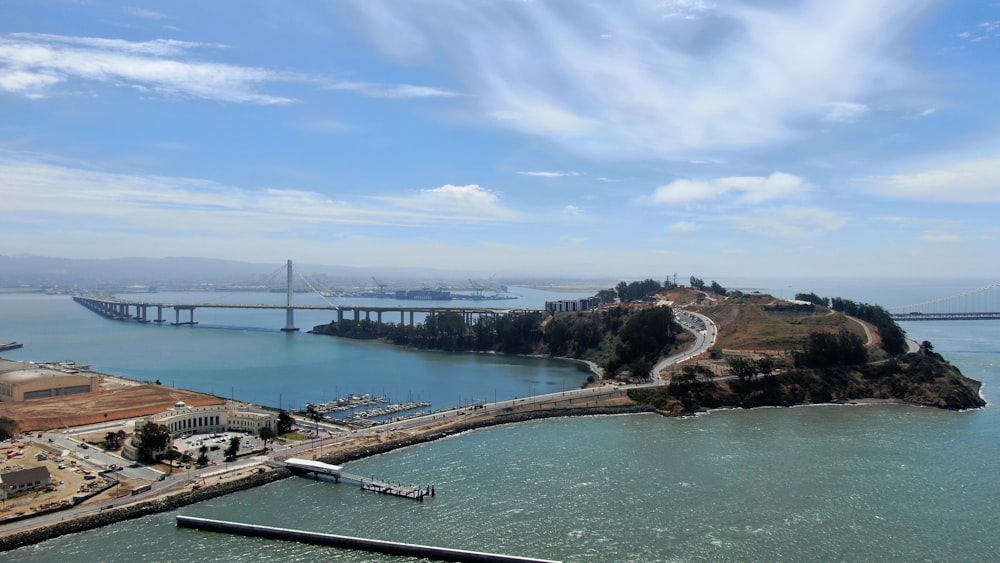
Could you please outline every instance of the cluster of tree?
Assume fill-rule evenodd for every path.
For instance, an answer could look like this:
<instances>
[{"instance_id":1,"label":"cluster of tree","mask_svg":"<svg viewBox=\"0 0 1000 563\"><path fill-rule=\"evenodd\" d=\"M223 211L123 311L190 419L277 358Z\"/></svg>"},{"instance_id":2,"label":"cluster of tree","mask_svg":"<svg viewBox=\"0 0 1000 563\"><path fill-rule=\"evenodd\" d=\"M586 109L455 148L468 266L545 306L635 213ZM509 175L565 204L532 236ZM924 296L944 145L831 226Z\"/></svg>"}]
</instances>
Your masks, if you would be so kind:
<instances>
[{"instance_id":1,"label":"cluster of tree","mask_svg":"<svg viewBox=\"0 0 1000 563\"><path fill-rule=\"evenodd\" d=\"M694 276L690 276L690 286L694 289L702 291L708 291L721 296L726 296L730 293L725 288L715 281L713 280L708 287L703 280Z\"/></svg>"},{"instance_id":2,"label":"cluster of tree","mask_svg":"<svg viewBox=\"0 0 1000 563\"><path fill-rule=\"evenodd\" d=\"M137 429L133 437L133 442L136 446L139 459L148 462L156 462L155 453L167 448L171 438L170 432L167 426L155 423L151 423L147 422Z\"/></svg>"},{"instance_id":3,"label":"cluster of tree","mask_svg":"<svg viewBox=\"0 0 1000 563\"><path fill-rule=\"evenodd\" d=\"M18 426L16 421L6 416L0 416L0 440L6 440L17 434Z\"/></svg>"},{"instance_id":4,"label":"cluster of tree","mask_svg":"<svg viewBox=\"0 0 1000 563\"><path fill-rule=\"evenodd\" d=\"M645 300L663 291L665 287L659 282L652 279L645 279L647 280L628 282L620 281L615 288L615 292L619 300L623 303L639 301Z\"/></svg>"},{"instance_id":5,"label":"cluster of tree","mask_svg":"<svg viewBox=\"0 0 1000 563\"><path fill-rule=\"evenodd\" d=\"M105 450L116 450L120 448L126 437L126 433L122 430L115 432L107 432L104 441Z\"/></svg>"},{"instance_id":6,"label":"cluster of tree","mask_svg":"<svg viewBox=\"0 0 1000 563\"><path fill-rule=\"evenodd\" d=\"M830 300L830 307L834 310L860 319L868 322L875 326L881 338L881 347L889 354L895 356L905 353L908 348L905 337L905 333L891 317L887 310L879 306L865 303L859 303L837 297Z\"/></svg>"},{"instance_id":7,"label":"cluster of tree","mask_svg":"<svg viewBox=\"0 0 1000 563\"><path fill-rule=\"evenodd\" d=\"M535 312L498 316L482 316L470 325L463 314L455 311L443 311L427 317L424 323L413 326L402 324L380 324L375 322L346 320L318 326L312 330L316 333L363 339L384 338L395 344L424 349L433 349L451 351L493 351L515 354L534 354L543 334L540 329L543 313Z\"/></svg>"},{"instance_id":8,"label":"cluster of tree","mask_svg":"<svg viewBox=\"0 0 1000 563\"><path fill-rule=\"evenodd\" d=\"M629 317L615 337L614 354L609 358L604 367L606 372L614 374L623 368L628 368L634 376L645 378L657 360L671 349L676 342L678 332L682 329L674 322L673 311L668 307L655 307L635 313Z\"/></svg>"},{"instance_id":9,"label":"cluster of tree","mask_svg":"<svg viewBox=\"0 0 1000 563\"><path fill-rule=\"evenodd\" d=\"M759 376L768 377L772 376L775 370L775 364L773 359L770 355L765 355L760 358L733 357L726 360L729 374L735 376L742 381L755 379Z\"/></svg>"},{"instance_id":10,"label":"cluster of tree","mask_svg":"<svg viewBox=\"0 0 1000 563\"><path fill-rule=\"evenodd\" d=\"M811 292L809 293L796 293L795 300L809 302L814 304L823 306L830 307L830 299L825 297L821 297Z\"/></svg>"},{"instance_id":11,"label":"cluster of tree","mask_svg":"<svg viewBox=\"0 0 1000 563\"><path fill-rule=\"evenodd\" d=\"M825 332L816 332L810 333L803 350L794 352L793 355L795 366L805 368L828 368L840 366L848 366L864 364L869 360L865 344L858 335L843 329L837 334Z\"/></svg>"},{"instance_id":12,"label":"cluster of tree","mask_svg":"<svg viewBox=\"0 0 1000 563\"><path fill-rule=\"evenodd\" d=\"M423 349L434 349L450 351L491 351L514 354L531 354L546 353L552 356L565 356L595 361L609 373L617 373L628 368L635 376L645 377L658 359L673 347L681 328L674 322L671 308L657 307L633 313L618 308L552 317L538 313L526 313L493 317L484 315L470 325L461 313L444 311L428 317L423 324L412 326L349 321L336 322L315 327L312 332L359 338L384 338L393 343ZM656 281L648 280L637 286L652 288ZM278 434L286 432L279 421Z\"/></svg>"}]
</instances>

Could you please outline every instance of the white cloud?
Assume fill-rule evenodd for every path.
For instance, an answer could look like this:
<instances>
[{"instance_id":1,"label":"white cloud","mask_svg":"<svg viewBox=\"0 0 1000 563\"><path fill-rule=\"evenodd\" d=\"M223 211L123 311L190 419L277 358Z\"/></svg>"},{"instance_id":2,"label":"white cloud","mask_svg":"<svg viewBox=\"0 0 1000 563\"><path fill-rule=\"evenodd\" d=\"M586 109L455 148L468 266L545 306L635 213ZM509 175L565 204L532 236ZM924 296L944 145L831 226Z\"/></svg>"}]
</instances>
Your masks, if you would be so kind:
<instances>
[{"instance_id":1,"label":"white cloud","mask_svg":"<svg viewBox=\"0 0 1000 563\"><path fill-rule=\"evenodd\" d=\"M224 235L281 231L292 225L373 225L409 227L434 224L475 223L516 219L517 214L500 206L497 195L476 185L462 186L446 185L436 189L421 190L414 196L378 196L379 205L345 201L311 191L272 188L246 189L193 178L119 174L14 158L0 153L0 189L5 213L27 220L41 216L50 222L77 221L98 222L105 228L134 228L146 231L162 224L167 229L189 230Z\"/></svg>"},{"instance_id":2,"label":"white cloud","mask_svg":"<svg viewBox=\"0 0 1000 563\"><path fill-rule=\"evenodd\" d=\"M437 188L422 189L414 196L409 197L391 196L376 196L375 199L398 207L430 214L426 218L467 222L479 222L499 220L513 220L519 217L517 213L500 205L497 193L474 184L459 186L447 184Z\"/></svg>"},{"instance_id":3,"label":"white cloud","mask_svg":"<svg viewBox=\"0 0 1000 563\"><path fill-rule=\"evenodd\" d=\"M580 176L580 173L571 171L567 172L559 171L518 171L517 174L527 176L551 178L554 177L573 177Z\"/></svg>"},{"instance_id":4,"label":"white cloud","mask_svg":"<svg viewBox=\"0 0 1000 563\"><path fill-rule=\"evenodd\" d=\"M842 120L861 116L866 99L890 90L910 86L910 78L898 47L933 0L866 0L779 2L732 1L720 8L706 2L623 0L611 3L550 2L507 2L471 3L460 0L395 2L384 0L356 0L353 5L370 40L389 55L411 65L426 62L448 69L470 95L466 99L502 126L545 137L583 153L612 157L685 157L712 149L734 149L793 139L801 124L826 117Z\"/></svg>"},{"instance_id":5,"label":"white cloud","mask_svg":"<svg viewBox=\"0 0 1000 563\"><path fill-rule=\"evenodd\" d=\"M668 226L668 231L672 233L688 233L695 232L698 228L696 223L687 221L679 221L672 224Z\"/></svg>"},{"instance_id":6,"label":"white cloud","mask_svg":"<svg viewBox=\"0 0 1000 563\"><path fill-rule=\"evenodd\" d=\"M58 78L60 83L73 79L129 86L169 96L196 98L242 103L271 104L292 102L289 98L259 93L256 88L266 83L291 80L291 75L260 68L201 62L186 62L172 58L204 44L170 40L135 42L112 39L58 36L39 34L9 34L0 38L0 77L15 76L19 73L43 74Z\"/></svg>"},{"instance_id":7,"label":"white cloud","mask_svg":"<svg viewBox=\"0 0 1000 563\"><path fill-rule=\"evenodd\" d=\"M834 211L815 207L805 207L785 206L777 208L760 210L754 215L741 215L729 217L736 227L752 234L790 238L807 238L817 236L838 230L846 224L846 218Z\"/></svg>"},{"instance_id":8,"label":"white cloud","mask_svg":"<svg viewBox=\"0 0 1000 563\"><path fill-rule=\"evenodd\" d=\"M160 20L170 18L165 14L152 10L137 8L130 8L129 13L137 17L150 20Z\"/></svg>"},{"instance_id":9,"label":"white cloud","mask_svg":"<svg viewBox=\"0 0 1000 563\"><path fill-rule=\"evenodd\" d=\"M291 98L259 92L265 85L279 83L304 83L317 85L332 90L344 90L371 97L393 99L452 97L458 94L444 89L406 84L379 84L367 82L335 82L324 78L263 68L189 60L192 51L206 48L221 49L222 45L163 39L136 42L117 39L65 36L30 33L10 33L0 37L0 89L35 97L43 96L54 85L72 80L90 81L116 86L124 85L165 96L257 104L283 104L296 101Z\"/></svg>"},{"instance_id":10,"label":"white cloud","mask_svg":"<svg viewBox=\"0 0 1000 563\"><path fill-rule=\"evenodd\" d=\"M920 236L920 240L928 242L960 242L964 240L962 236L953 233L935 232L925 232Z\"/></svg>"},{"instance_id":11,"label":"white cloud","mask_svg":"<svg viewBox=\"0 0 1000 563\"><path fill-rule=\"evenodd\" d=\"M867 182L877 194L893 197L929 201L963 203L1000 203L1000 155L994 157L956 162L940 168L923 170L909 173L868 178Z\"/></svg>"},{"instance_id":12,"label":"white cloud","mask_svg":"<svg viewBox=\"0 0 1000 563\"><path fill-rule=\"evenodd\" d=\"M718 200L728 194L736 194L738 203L755 204L780 199L784 199L810 191L812 187L803 178L793 175L774 171L769 177L727 177L704 181L682 179L674 181L667 185L657 188L652 197L653 202L659 204L685 204Z\"/></svg>"},{"instance_id":13,"label":"white cloud","mask_svg":"<svg viewBox=\"0 0 1000 563\"><path fill-rule=\"evenodd\" d=\"M825 121L844 123L851 123L859 119L870 111L869 107L863 104L848 102L834 102L829 104L829 110L824 117Z\"/></svg>"},{"instance_id":14,"label":"white cloud","mask_svg":"<svg viewBox=\"0 0 1000 563\"><path fill-rule=\"evenodd\" d=\"M389 99L425 98L440 97L452 97L459 94L445 89L423 86L418 86L406 84L394 85L379 84L366 82L336 82L326 85L326 89L347 91L371 97Z\"/></svg>"}]
</instances>

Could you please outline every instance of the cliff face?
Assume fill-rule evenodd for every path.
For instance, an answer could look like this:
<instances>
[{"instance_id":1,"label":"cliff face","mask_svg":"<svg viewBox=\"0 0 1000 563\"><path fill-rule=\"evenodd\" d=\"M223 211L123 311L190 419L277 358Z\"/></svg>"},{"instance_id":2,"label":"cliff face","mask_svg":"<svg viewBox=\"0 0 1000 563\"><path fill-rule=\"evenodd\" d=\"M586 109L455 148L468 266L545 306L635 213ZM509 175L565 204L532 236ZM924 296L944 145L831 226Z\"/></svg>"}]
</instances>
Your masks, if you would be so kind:
<instances>
[{"instance_id":1,"label":"cliff face","mask_svg":"<svg viewBox=\"0 0 1000 563\"><path fill-rule=\"evenodd\" d=\"M731 379L714 381L693 380L676 380L664 387L629 391L630 398L642 404L649 404L665 414L682 415L713 408L749 408L763 406L785 406L870 400L884 400L956 410L984 407L986 402L978 395L981 383L966 377L936 354L909 354L891 360L856 366L812 370L798 369L785 371L772 376L746 380Z\"/></svg>"}]
</instances>

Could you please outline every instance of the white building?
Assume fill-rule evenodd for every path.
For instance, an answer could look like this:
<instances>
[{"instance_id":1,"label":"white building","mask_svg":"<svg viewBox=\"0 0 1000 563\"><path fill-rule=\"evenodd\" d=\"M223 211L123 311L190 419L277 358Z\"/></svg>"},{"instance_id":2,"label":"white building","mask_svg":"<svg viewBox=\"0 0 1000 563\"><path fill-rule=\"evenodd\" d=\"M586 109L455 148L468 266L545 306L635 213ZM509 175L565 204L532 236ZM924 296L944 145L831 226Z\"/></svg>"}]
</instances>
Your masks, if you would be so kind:
<instances>
[{"instance_id":1,"label":"white building","mask_svg":"<svg viewBox=\"0 0 1000 563\"><path fill-rule=\"evenodd\" d=\"M276 432L278 415L272 411L238 408L232 405L189 406L181 400L172 408L162 413L152 415L143 420L136 421L135 426L137 432L144 425L150 423L160 424L168 428L172 436L184 434L204 434L231 431L245 432L255 434L263 427L269 427ZM123 456L130 459L137 459L137 449L130 440L123 449Z\"/></svg>"},{"instance_id":2,"label":"white building","mask_svg":"<svg viewBox=\"0 0 1000 563\"><path fill-rule=\"evenodd\" d=\"M588 297L588 298L569 300L545 301L545 309L551 314L585 311L597 308L599 303L596 297Z\"/></svg>"}]
</instances>

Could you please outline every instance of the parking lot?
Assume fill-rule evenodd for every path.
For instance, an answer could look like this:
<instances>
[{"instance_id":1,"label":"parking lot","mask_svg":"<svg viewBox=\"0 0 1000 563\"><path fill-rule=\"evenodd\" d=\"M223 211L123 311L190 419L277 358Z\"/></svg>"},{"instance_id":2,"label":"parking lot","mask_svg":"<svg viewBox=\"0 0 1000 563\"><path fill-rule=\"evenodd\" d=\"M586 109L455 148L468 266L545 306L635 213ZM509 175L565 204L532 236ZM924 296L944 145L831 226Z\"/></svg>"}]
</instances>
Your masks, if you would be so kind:
<instances>
[{"instance_id":1,"label":"parking lot","mask_svg":"<svg viewBox=\"0 0 1000 563\"><path fill-rule=\"evenodd\" d=\"M220 464L224 462L224 452L229 446L230 440L234 437L240 437L240 445L239 456L262 450L264 446L263 441L256 435L248 435L243 433L230 431L221 433L183 435L173 440L172 444L175 449L183 455L190 455L193 465L199 456L201 447L206 445L207 449L206 454L209 460L209 464Z\"/></svg>"}]
</instances>

